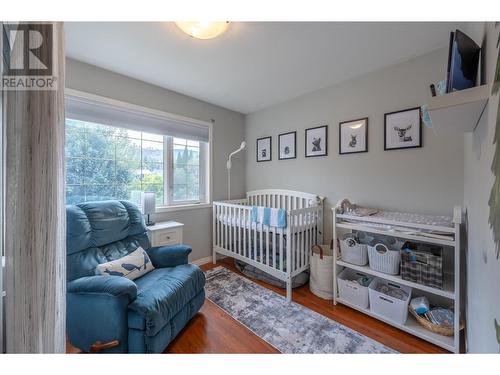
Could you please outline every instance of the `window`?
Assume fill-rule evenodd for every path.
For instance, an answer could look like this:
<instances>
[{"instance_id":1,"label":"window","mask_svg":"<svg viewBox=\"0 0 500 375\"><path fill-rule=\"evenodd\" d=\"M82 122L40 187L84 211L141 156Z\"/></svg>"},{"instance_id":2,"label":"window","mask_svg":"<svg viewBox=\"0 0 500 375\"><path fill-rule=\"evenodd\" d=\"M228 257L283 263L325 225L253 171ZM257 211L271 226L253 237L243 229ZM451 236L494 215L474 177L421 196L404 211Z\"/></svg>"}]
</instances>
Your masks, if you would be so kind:
<instances>
[{"instance_id":1,"label":"window","mask_svg":"<svg viewBox=\"0 0 500 375\"><path fill-rule=\"evenodd\" d=\"M113 199L125 199L140 205L141 191L155 192L157 206L162 206L208 202L207 188L208 156L208 144L204 142L144 132L67 118L66 123L66 198L68 205L89 201Z\"/></svg>"}]
</instances>

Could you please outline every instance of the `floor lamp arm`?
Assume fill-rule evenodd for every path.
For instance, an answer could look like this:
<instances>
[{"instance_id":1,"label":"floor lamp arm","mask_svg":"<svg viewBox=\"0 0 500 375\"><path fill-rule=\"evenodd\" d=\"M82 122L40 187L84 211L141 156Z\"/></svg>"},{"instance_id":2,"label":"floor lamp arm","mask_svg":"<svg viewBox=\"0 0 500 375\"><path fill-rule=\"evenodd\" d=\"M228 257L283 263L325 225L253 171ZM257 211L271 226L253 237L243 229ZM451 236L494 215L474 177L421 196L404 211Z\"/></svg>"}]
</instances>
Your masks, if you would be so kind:
<instances>
[{"instance_id":1,"label":"floor lamp arm","mask_svg":"<svg viewBox=\"0 0 500 375\"><path fill-rule=\"evenodd\" d=\"M227 162L227 174L228 178L227 183L227 199L230 200L231 200L231 166L232 168L231 161L231 156L233 155L230 155Z\"/></svg>"}]
</instances>

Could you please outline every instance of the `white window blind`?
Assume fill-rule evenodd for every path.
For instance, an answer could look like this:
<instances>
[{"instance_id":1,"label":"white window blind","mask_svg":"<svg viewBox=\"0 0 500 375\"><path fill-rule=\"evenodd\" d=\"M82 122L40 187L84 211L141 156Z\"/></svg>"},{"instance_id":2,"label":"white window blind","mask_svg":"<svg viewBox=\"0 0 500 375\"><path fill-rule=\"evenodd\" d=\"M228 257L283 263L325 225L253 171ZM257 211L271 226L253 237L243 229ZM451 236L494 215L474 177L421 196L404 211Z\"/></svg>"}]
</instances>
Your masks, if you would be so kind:
<instances>
[{"instance_id":1,"label":"white window blind","mask_svg":"<svg viewBox=\"0 0 500 375\"><path fill-rule=\"evenodd\" d=\"M118 103L110 103L99 101L68 95L66 95L65 103L66 117L78 120L131 129L132 130L176 137L196 141L209 142L209 127L201 122L191 121L180 116L167 116L161 112L152 110L145 110L140 107L131 105L122 105Z\"/></svg>"}]
</instances>

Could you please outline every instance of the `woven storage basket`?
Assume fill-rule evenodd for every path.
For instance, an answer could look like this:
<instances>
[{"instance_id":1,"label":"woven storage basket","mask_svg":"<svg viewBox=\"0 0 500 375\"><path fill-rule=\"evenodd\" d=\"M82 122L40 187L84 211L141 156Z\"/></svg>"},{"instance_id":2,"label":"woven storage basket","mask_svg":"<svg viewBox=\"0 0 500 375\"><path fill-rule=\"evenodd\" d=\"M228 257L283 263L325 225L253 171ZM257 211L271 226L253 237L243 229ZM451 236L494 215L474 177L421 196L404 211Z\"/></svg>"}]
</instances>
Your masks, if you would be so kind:
<instances>
[{"instance_id":1,"label":"woven storage basket","mask_svg":"<svg viewBox=\"0 0 500 375\"><path fill-rule=\"evenodd\" d=\"M344 238L339 240L340 249L341 253L341 259L346 262L357 265L363 266L368 263L368 248L366 244L362 243L357 243L353 244L349 242L350 238L349 236L344 236Z\"/></svg>"},{"instance_id":2,"label":"woven storage basket","mask_svg":"<svg viewBox=\"0 0 500 375\"><path fill-rule=\"evenodd\" d=\"M414 316L418 323L428 330L435 333L446 336L452 336L454 335L454 331L453 327L443 326L437 325L431 322L425 318L417 314L410 304L409 309L410 313ZM464 325L463 322L460 322L460 329L462 329Z\"/></svg>"},{"instance_id":3,"label":"woven storage basket","mask_svg":"<svg viewBox=\"0 0 500 375\"><path fill-rule=\"evenodd\" d=\"M311 249L310 262L310 276L309 285L311 292L321 298L329 300L333 300L333 242L329 245L313 245Z\"/></svg>"},{"instance_id":4,"label":"woven storage basket","mask_svg":"<svg viewBox=\"0 0 500 375\"><path fill-rule=\"evenodd\" d=\"M403 250L401 256L401 275L403 279L439 289L443 289L443 280L442 247L426 245L416 245L408 242L403 245ZM411 249L419 250L417 257L411 251Z\"/></svg>"},{"instance_id":5,"label":"woven storage basket","mask_svg":"<svg viewBox=\"0 0 500 375\"><path fill-rule=\"evenodd\" d=\"M399 272L400 265L401 259L401 255L399 250L390 249L385 245L381 243L378 243L373 246L368 246L369 267L375 270L388 274L397 275Z\"/></svg>"}]
</instances>

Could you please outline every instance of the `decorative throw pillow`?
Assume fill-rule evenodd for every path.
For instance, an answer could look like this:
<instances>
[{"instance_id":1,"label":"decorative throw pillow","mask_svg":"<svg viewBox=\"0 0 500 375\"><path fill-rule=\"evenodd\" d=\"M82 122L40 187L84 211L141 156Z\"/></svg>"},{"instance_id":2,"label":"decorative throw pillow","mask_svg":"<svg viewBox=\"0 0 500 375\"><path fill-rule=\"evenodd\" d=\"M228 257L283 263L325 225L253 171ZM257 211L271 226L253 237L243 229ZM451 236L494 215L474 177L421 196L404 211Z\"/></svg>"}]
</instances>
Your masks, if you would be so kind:
<instances>
[{"instance_id":1,"label":"decorative throw pillow","mask_svg":"<svg viewBox=\"0 0 500 375\"><path fill-rule=\"evenodd\" d=\"M147 253L142 247L138 247L136 250L121 258L108 262L97 265L97 273L102 275L119 276L123 276L131 280L133 280L142 276L155 269Z\"/></svg>"}]
</instances>

